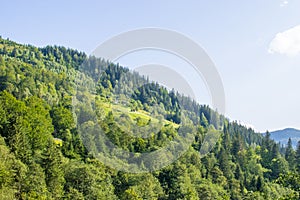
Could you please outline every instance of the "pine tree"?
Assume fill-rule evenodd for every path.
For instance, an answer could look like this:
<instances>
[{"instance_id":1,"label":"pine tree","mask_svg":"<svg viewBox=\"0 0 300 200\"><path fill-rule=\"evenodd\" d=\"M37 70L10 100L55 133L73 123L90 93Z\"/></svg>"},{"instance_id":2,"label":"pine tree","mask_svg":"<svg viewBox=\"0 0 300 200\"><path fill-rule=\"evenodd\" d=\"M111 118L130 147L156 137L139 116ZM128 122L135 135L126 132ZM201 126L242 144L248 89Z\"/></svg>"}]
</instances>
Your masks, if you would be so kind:
<instances>
[{"instance_id":1,"label":"pine tree","mask_svg":"<svg viewBox=\"0 0 300 200\"><path fill-rule=\"evenodd\" d=\"M29 168L26 174L26 178L23 180L22 189L22 195L21 193L22 199L46 199L46 198L49 194L45 181L45 174L41 166L35 163L30 163L28 166Z\"/></svg>"},{"instance_id":2,"label":"pine tree","mask_svg":"<svg viewBox=\"0 0 300 200\"><path fill-rule=\"evenodd\" d=\"M219 154L219 158L218 161L219 159L220 168L222 171L224 175L227 179L231 179L233 176L233 172L231 170L230 154L229 154L228 150L227 150L222 147L221 146L221 150Z\"/></svg>"},{"instance_id":3,"label":"pine tree","mask_svg":"<svg viewBox=\"0 0 300 200\"><path fill-rule=\"evenodd\" d=\"M298 141L296 153L296 168L299 174L300 172L300 141Z\"/></svg>"},{"instance_id":4,"label":"pine tree","mask_svg":"<svg viewBox=\"0 0 300 200\"><path fill-rule=\"evenodd\" d=\"M64 191L63 192L65 180L64 177L62 162L63 157L59 148L60 147L56 145L52 139L50 139L47 146L45 151L43 154L43 165L42 163L45 173L45 178L47 186L48 189L54 199L59 199L63 197Z\"/></svg>"},{"instance_id":5,"label":"pine tree","mask_svg":"<svg viewBox=\"0 0 300 200\"><path fill-rule=\"evenodd\" d=\"M291 170L293 170L295 166L295 152L292 145L292 141L290 137L287 144L287 146L285 154L285 158L286 160L289 164L290 171Z\"/></svg>"},{"instance_id":6,"label":"pine tree","mask_svg":"<svg viewBox=\"0 0 300 200\"><path fill-rule=\"evenodd\" d=\"M201 113L201 119L200 117L201 121L201 126L202 126L206 128L208 127L209 123L207 119L204 114L205 113Z\"/></svg>"}]
</instances>

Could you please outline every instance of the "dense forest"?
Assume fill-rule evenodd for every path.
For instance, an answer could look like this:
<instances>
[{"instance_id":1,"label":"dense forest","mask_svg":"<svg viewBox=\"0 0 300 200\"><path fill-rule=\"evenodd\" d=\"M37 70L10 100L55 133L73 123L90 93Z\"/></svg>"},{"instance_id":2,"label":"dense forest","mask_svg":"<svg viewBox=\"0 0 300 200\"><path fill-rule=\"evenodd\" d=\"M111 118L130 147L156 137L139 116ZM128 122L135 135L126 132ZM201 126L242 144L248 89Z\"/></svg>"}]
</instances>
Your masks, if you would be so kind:
<instances>
[{"instance_id":1,"label":"dense forest","mask_svg":"<svg viewBox=\"0 0 300 200\"><path fill-rule=\"evenodd\" d=\"M263 135L228 119L205 105L201 105L189 98L173 90L169 90L128 69L100 58L88 57L85 53L59 46L50 46L39 48L29 45L21 45L7 39L0 38L0 199L6 200L19 199L159 199L250 199L300 199L300 140L296 149L293 149L291 139L284 148L272 140L268 132ZM170 164L160 169L149 169L147 163L138 161L142 153L151 153L177 140L181 128L189 131L193 137L192 142L183 155ZM132 173L117 169L102 162L99 156L116 156L104 144L105 138L94 127L99 127L105 136L116 146L130 153L117 161L123 165L146 169L150 172L140 173ZM212 132L220 135L212 149L208 154L201 156L200 150L207 134ZM148 137L141 137L150 130L145 127L156 128ZM158 157L155 161L159 164L168 158Z\"/></svg>"}]
</instances>

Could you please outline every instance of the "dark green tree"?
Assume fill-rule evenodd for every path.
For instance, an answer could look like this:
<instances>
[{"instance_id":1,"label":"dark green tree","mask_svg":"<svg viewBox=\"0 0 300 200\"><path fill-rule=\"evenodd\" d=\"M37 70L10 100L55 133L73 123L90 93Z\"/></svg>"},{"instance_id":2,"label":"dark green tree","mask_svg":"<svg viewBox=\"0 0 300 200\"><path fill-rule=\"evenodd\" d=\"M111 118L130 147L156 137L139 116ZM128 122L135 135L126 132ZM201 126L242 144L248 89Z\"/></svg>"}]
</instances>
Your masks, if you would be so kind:
<instances>
[{"instance_id":1,"label":"dark green tree","mask_svg":"<svg viewBox=\"0 0 300 200\"><path fill-rule=\"evenodd\" d=\"M300 141L298 141L296 153L296 157L295 155L296 159L296 162L295 160L296 166L296 168L299 173L300 173Z\"/></svg>"},{"instance_id":2,"label":"dark green tree","mask_svg":"<svg viewBox=\"0 0 300 200\"><path fill-rule=\"evenodd\" d=\"M63 197L64 193L64 187L65 181L64 177L63 164L63 156L60 150L60 145L54 143L53 139L49 139L46 148L42 155L42 165L45 172L45 179L48 190L51 194L51 196L55 199L59 199Z\"/></svg>"},{"instance_id":3,"label":"dark green tree","mask_svg":"<svg viewBox=\"0 0 300 200\"><path fill-rule=\"evenodd\" d=\"M290 170L294 170L295 166L295 157L296 155L292 145L292 141L290 137L287 144L285 155L285 158L289 165Z\"/></svg>"}]
</instances>

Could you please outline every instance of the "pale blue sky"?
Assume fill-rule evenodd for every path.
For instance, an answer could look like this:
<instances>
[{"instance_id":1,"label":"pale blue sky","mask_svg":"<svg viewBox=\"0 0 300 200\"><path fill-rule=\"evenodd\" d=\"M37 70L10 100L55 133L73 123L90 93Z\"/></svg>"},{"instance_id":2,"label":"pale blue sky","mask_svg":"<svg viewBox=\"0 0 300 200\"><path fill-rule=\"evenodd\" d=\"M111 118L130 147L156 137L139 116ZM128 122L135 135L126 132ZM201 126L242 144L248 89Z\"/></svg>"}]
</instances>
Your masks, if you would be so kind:
<instances>
[{"instance_id":1,"label":"pale blue sky","mask_svg":"<svg viewBox=\"0 0 300 200\"><path fill-rule=\"evenodd\" d=\"M0 21L0 36L22 43L27 43L39 46L52 45L62 45L90 53L100 44L111 37L125 31L146 27L155 27L175 30L191 38L203 47L215 63L222 78L225 90L227 104L226 115L233 119L238 119L247 124L252 124L258 131L272 130L287 127L300 128L299 110L300 94L299 90L300 80L300 55L297 50L300 44L293 46L298 37L296 31L292 34L287 34L287 37L297 37L291 42L292 47L287 46L286 37L282 43L282 37L278 37L272 47L273 53L269 52L270 44L279 32L284 32L300 24L300 1L296 0L285 1L281 0L221 1L200 1L151 0L107 1L9 1L1 3ZM141 56L132 56L119 61L121 64L128 65L144 62ZM199 102L210 103L208 98L200 95ZM162 62L163 56L153 55L154 58ZM171 59L166 57L166 63ZM138 61L132 59L140 57ZM180 62L173 62L174 66Z\"/></svg>"}]
</instances>

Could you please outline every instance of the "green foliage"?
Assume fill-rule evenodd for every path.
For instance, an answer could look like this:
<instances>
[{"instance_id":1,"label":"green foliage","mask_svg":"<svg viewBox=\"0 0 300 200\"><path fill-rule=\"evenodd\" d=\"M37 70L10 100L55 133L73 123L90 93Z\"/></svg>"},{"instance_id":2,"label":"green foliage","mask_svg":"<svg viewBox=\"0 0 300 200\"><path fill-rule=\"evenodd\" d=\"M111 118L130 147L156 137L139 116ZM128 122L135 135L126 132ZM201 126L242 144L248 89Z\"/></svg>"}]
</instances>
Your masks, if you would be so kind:
<instances>
[{"instance_id":1,"label":"green foliage","mask_svg":"<svg viewBox=\"0 0 300 200\"><path fill-rule=\"evenodd\" d=\"M95 57L87 57L84 53L58 46L39 48L28 45L22 45L0 38L0 199L150 199L299 199L300 142L295 152L292 148L290 140L283 156L278 145L271 139L268 132L263 136L235 122L231 122L205 105L201 105L189 98L167 89L123 67ZM135 153L152 152L166 145L177 138L179 128L186 128L194 134L194 141L186 153L176 162L160 170L145 174L133 174L120 172L105 166L93 157L93 152L86 151L96 149L105 155L111 153L105 147L103 136L97 132L100 126L104 133L117 147ZM201 159L199 152L201 148L208 148L207 143L203 142L208 131L222 135L210 153ZM138 137L148 132L152 130L147 138ZM155 158L159 162L169 157ZM129 164L120 159L120 164ZM147 165L147 161L139 165ZM154 132L154 127L160 127ZM73 120L76 113L77 120ZM93 91L89 89L96 86ZM76 108L72 103L76 102Z\"/></svg>"},{"instance_id":2,"label":"green foliage","mask_svg":"<svg viewBox=\"0 0 300 200\"><path fill-rule=\"evenodd\" d=\"M297 149L296 152L295 161L296 165L296 169L298 172L299 174L300 172L300 141L298 141Z\"/></svg>"},{"instance_id":3,"label":"green foliage","mask_svg":"<svg viewBox=\"0 0 300 200\"><path fill-rule=\"evenodd\" d=\"M119 199L156 199L163 198L164 194L159 182L159 180L152 175L151 174L147 174L137 175L126 174L119 172L117 177L115 178L114 183L116 190L115 192L117 193Z\"/></svg>"},{"instance_id":4,"label":"green foliage","mask_svg":"<svg viewBox=\"0 0 300 200\"><path fill-rule=\"evenodd\" d=\"M89 163L85 164L76 162L71 162L66 166L65 171L65 178L66 182L65 186L69 194L67 195L75 195L71 193L78 192L81 194L87 199L116 199L113 192L114 190L110 176L105 171L104 167L100 164L95 161L94 163Z\"/></svg>"},{"instance_id":5,"label":"green foliage","mask_svg":"<svg viewBox=\"0 0 300 200\"><path fill-rule=\"evenodd\" d=\"M21 197L23 199L46 199L49 194L47 190L47 188L45 180L45 174L43 170L39 164L35 163L30 163L28 166L28 170L26 173L22 187L21 192L22 190Z\"/></svg>"},{"instance_id":6,"label":"green foliage","mask_svg":"<svg viewBox=\"0 0 300 200\"><path fill-rule=\"evenodd\" d=\"M5 145L4 139L0 136L0 161L1 159L0 166L0 199L5 199L9 200L14 198L14 195L16 191L13 187L14 185L14 179L15 173L12 169L15 161L15 159L14 155L9 152L9 148Z\"/></svg>"},{"instance_id":7,"label":"green foliage","mask_svg":"<svg viewBox=\"0 0 300 200\"><path fill-rule=\"evenodd\" d=\"M298 192L300 192L300 174L298 173L290 172L286 174L281 174L277 180L275 181L278 183L284 186L285 187L291 188L292 189Z\"/></svg>"},{"instance_id":8,"label":"green foliage","mask_svg":"<svg viewBox=\"0 0 300 200\"><path fill-rule=\"evenodd\" d=\"M295 169L296 153L293 148L292 143L292 142L291 138L289 138L285 154L285 158L289 165L290 170L294 170Z\"/></svg>"},{"instance_id":9,"label":"green foliage","mask_svg":"<svg viewBox=\"0 0 300 200\"><path fill-rule=\"evenodd\" d=\"M204 200L216 199L221 200L225 199L229 200L230 198L230 196L222 187L212 183L210 181L203 179L197 184L196 189L198 193L199 199Z\"/></svg>"},{"instance_id":10,"label":"green foliage","mask_svg":"<svg viewBox=\"0 0 300 200\"><path fill-rule=\"evenodd\" d=\"M53 140L48 140L48 143L45 150L42 155L42 165L45 172L45 179L48 191L49 191L54 199L59 199L63 197L64 193L64 187L65 181L64 177L63 164L63 156L60 150L60 146L56 145Z\"/></svg>"}]
</instances>

